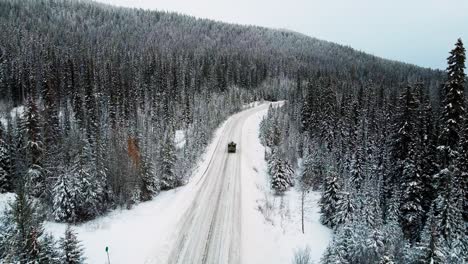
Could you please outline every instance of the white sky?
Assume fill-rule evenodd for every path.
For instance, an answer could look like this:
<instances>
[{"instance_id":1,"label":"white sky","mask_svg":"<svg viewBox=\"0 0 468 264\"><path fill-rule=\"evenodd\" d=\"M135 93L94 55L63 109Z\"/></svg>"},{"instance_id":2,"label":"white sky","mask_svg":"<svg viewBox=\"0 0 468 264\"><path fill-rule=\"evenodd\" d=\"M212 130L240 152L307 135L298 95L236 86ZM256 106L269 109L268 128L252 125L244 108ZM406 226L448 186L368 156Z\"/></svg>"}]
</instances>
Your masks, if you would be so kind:
<instances>
[{"instance_id":1,"label":"white sky","mask_svg":"<svg viewBox=\"0 0 468 264\"><path fill-rule=\"evenodd\" d=\"M274 28L283 28L293 30L311 36L347 45L378 56L415 64L426 67L445 69L446 65L446 58L457 38L461 37L468 48L468 0L334 0L96 0L101 2L130 7L139 7L147 9L174 11L199 17L234 23L256 25Z\"/></svg>"}]
</instances>

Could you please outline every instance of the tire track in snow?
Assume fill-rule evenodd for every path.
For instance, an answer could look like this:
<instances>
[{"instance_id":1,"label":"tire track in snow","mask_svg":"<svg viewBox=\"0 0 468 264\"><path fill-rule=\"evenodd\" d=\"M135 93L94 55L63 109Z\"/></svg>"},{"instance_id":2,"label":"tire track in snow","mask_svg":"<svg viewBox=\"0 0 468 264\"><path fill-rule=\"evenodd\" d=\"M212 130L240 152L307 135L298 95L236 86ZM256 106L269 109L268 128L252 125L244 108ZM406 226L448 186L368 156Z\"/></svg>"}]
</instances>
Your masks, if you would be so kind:
<instances>
[{"instance_id":1,"label":"tire track in snow","mask_svg":"<svg viewBox=\"0 0 468 264\"><path fill-rule=\"evenodd\" d=\"M242 129L246 119L251 115L264 109L269 105L265 105L246 110L233 116L228 120L209 163L201 179L199 179L196 185L201 184L187 210L180 219L180 223L168 262L172 264L205 263L214 264L223 263L241 263L241 247L240 243L242 206L241 201L241 161L242 149L239 148L235 154L228 154L225 147L229 141L234 140L241 147Z\"/></svg>"}]
</instances>

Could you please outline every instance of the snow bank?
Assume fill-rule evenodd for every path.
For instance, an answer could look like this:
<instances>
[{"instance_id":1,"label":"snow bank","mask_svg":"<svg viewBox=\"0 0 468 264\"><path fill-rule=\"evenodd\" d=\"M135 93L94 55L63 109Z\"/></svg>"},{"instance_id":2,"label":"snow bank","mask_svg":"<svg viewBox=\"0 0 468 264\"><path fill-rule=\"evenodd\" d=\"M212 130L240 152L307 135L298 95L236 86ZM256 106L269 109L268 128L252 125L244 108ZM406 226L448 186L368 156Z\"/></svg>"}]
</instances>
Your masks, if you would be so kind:
<instances>
[{"instance_id":1,"label":"snow bank","mask_svg":"<svg viewBox=\"0 0 468 264\"><path fill-rule=\"evenodd\" d=\"M243 109L245 110L251 108L258 106L264 103L263 101L256 101L254 102L253 102L246 104L243 105L242 108Z\"/></svg>"},{"instance_id":2,"label":"snow bank","mask_svg":"<svg viewBox=\"0 0 468 264\"><path fill-rule=\"evenodd\" d=\"M184 147L186 142L185 131L183 130L176 130L175 133L174 143L176 144L176 147L180 149Z\"/></svg>"},{"instance_id":3,"label":"snow bank","mask_svg":"<svg viewBox=\"0 0 468 264\"><path fill-rule=\"evenodd\" d=\"M313 261L318 262L333 236L331 230L320 224L318 201L320 197L319 193L311 193L306 196L305 207L305 234L302 234L301 225L301 194L296 190L289 190L283 197L274 196L270 190L266 164L264 157L265 150L258 137L259 123L266 114L267 110L257 113L246 121L243 132L242 143L248 146L247 153L243 156L242 181L243 216L242 231L243 258L242 263L267 263L274 264L291 263L295 252L300 248L310 247Z\"/></svg>"}]
</instances>

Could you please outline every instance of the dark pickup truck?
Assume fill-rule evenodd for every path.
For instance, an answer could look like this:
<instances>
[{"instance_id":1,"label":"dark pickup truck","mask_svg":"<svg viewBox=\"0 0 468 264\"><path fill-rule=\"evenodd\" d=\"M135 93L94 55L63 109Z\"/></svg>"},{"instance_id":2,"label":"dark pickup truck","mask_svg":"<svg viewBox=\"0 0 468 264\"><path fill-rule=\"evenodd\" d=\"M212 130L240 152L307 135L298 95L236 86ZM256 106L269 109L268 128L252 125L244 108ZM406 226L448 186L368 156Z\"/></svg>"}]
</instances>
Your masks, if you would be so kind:
<instances>
[{"instance_id":1,"label":"dark pickup truck","mask_svg":"<svg viewBox=\"0 0 468 264\"><path fill-rule=\"evenodd\" d=\"M228 153L235 153L236 151L236 143L232 142L231 142L229 143L228 144Z\"/></svg>"}]
</instances>

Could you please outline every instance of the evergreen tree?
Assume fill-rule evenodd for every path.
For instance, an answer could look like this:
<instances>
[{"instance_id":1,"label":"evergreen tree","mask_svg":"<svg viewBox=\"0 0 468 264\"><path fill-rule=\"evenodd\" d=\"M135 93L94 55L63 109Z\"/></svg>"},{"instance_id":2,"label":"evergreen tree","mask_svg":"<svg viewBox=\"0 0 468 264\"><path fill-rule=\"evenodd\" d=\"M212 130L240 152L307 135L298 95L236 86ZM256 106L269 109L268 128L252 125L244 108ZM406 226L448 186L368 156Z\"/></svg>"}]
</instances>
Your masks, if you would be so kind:
<instances>
[{"instance_id":1,"label":"evergreen tree","mask_svg":"<svg viewBox=\"0 0 468 264\"><path fill-rule=\"evenodd\" d=\"M389 207L387 215L387 219L382 228L385 239L384 242L385 247L382 259L383 258L388 257L389 259L393 259L397 264L401 258L403 253L402 250L404 247L405 241L403 232L399 222L399 202L395 198L400 196L396 194L389 199Z\"/></svg>"},{"instance_id":2,"label":"evergreen tree","mask_svg":"<svg viewBox=\"0 0 468 264\"><path fill-rule=\"evenodd\" d=\"M325 150L317 145L319 144L314 144L308 155L304 159L303 170L301 174L301 181L304 182L314 190L318 190L324 182L325 169L326 161L324 155Z\"/></svg>"},{"instance_id":3,"label":"evergreen tree","mask_svg":"<svg viewBox=\"0 0 468 264\"><path fill-rule=\"evenodd\" d=\"M4 125L0 123L0 193L11 191L13 186L11 170L10 150L6 140L5 133L3 126Z\"/></svg>"},{"instance_id":4,"label":"evergreen tree","mask_svg":"<svg viewBox=\"0 0 468 264\"><path fill-rule=\"evenodd\" d=\"M321 264L347 264L356 263L352 261L353 248L352 248L355 242L353 240L354 236L354 232L353 227L346 223L343 227L338 230L329 246L327 248L321 260Z\"/></svg>"},{"instance_id":5,"label":"evergreen tree","mask_svg":"<svg viewBox=\"0 0 468 264\"><path fill-rule=\"evenodd\" d=\"M422 205L423 203L423 184L420 165L418 163L418 150L413 143L403 168L403 188L400 209L401 224L406 237L411 242L417 241L422 228L424 213Z\"/></svg>"},{"instance_id":6,"label":"evergreen tree","mask_svg":"<svg viewBox=\"0 0 468 264\"><path fill-rule=\"evenodd\" d=\"M457 146L461 135L461 127L465 111L464 86L466 76L464 72L466 56L462 41L459 38L454 49L450 52L450 56L448 57L447 80L444 86L444 99L442 104L441 129L439 139L439 143L441 170L445 169L450 165L452 160L456 157Z\"/></svg>"},{"instance_id":7,"label":"evergreen tree","mask_svg":"<svg viewBox=\"0 0 468 264\"><path fill-rule=\"evenodd\" d=\"M146 201L151 200L154 195L158 193L160 188L159 183L155 175L151 161L149 159L146 154L142 156L144 157L142 161L140 168L141 181L140 190L140 197L141 201Z\"/></svg>"},{"instance_id":8,"label":"evergreen tree","mask_svg":"<svg viewBox=\"0 0 468 264\"><path fill-rule=\"evenodd\" d=\"M44 107L42 113L42 117L46 124L43 127L43 157L42 164L43 168L44 188L47 192L47 197L43 197L50 201L49 195L51 191L53 180L60 171L60 163L63 153L61 149L62 145L60 131L60 127L59 108L57 104L58 98L57 94L59 89L58 70L55 63L49 61L49 65L46 66L47 69L42 83Z\"/></svg>"},{"instance_id":9,"label":"evergreen tree","mask_svg":"<svg viewBox=\"0 0 468 264\"><path fill-rule=\"evenodd\" d=\"M281 194L287 190L293 185L292 176L293 178L294 172L292 166L285 160L281 158L276 158L274 163L272 163L270 171L271 171L271 187L277 194Z\"/></svg>"},{"instance_id":10,"label":"evergreen tree","mask_svg":"<svg viewBox=\"0 0 468 264\"><path fill-rule=\"evenodd\" d=\"M58 247L57 242L52 235L48 234L44 234L42 240L42 250L41 254L42 254L44 260L43 263L54 264L62 264L60 257L61 257L60 251Z\"/></svg>"},{"instance_id":11,"label":"evergreen tree","mask_svg":"<svg viewBox=\"0 0 468 264\"><path fill-rule=\"evenodd\" d=\"M458 188L459 191L462 192L461 196L464 197L463 207L462 209L464 221L468 223L468 117L466 117L464 122L464 126L462 135L460 139L459 148L459 152L458 158L456 162L456 167L458 168L457 175L460 180L459 182L460 186Z\"/></svg>"},{"instance_id":12,"label":"evergreen tree","mask_svg":"<svg viewBox=\"0 0 468 264\"><path fill-rule=\"evenodd\" d=\"M335 227L335 222L336 218L335 217L338 205L339 199L339 192L340 188L338 184L338 179L337 175L333 171L329 171L325 179L324 186L323 185L324 190L322 194L320 202L321 210L321 217L320 219L323 224L331 228Z\"/></svg>"},{"instance_id":13,"label":"evergreen tree","mask_svg":"<svg viewBox=\"0 0 468 264\"><path fill-rule=\"evenodd\" d=\"M2 219L3 233L0 235L1 249L0 257L7 263L58 263L56 257L57 257L53 239L43 233L42 218L38 213L36 206L28 196L25 191L24 182L18 185L15 201L10 204L10 208L6 212Z\"/></svg>"},{"instance_id":14,"label":"evergreen tree","mask_svg":"<svg viewBox=\"0 0 468 264\"><path fill-rule=\"evenodd\" d=\"M77 174L77 168L73 164L66 168L63 174L58 176L52 191L53 200L53 204L52 208L54 217L56 221L63 221L73 223L79 220L78 217L79 211L79 203L83 198L81 192L80 194L81 188L79 178L80 175Z\"/></svg>"},{"instance_id":15,"label":"evergreen tree","mask_svg":"<svg viewBox=\"0 0 468 264\"><path fill-rule=\"evenodd\" d=\"M421 241L416 244L412 249L406 252L405 261L412 264L437 263L445 263L446 259L446 253L442 243L443 238L440 236L438 227L436 225L436 220L434 214L434 210L432 209L428 212L428 217L424 228L421 235Z\"/></svg>"},{"instance_id":16,"label":"evergreen tree","mask_svg":"<svg viewBox=\"0 0 468 264\"><path fill-rule=\"evenodd\" d=\"M77 238L76 234L72 228L68 225L66 229L64 238L61 238L59 243L63 253L61 260L61 263L66 264L80 264L85 262L85 259L83 255L83 251Z\"/></svg>"},{"instance_id":17,"label":"evergreen tree","mask_svg":"<svg viewBox=\"0 0 468 264\"><path fill-rule=\"evenodd\" d=\"M28 167L27 172L27 182L28 190L34 196L38 197L44 194L45 188L45 182L43 168L42 164L43 160L44 148L41 131L42 130L38 107L32 97L29 97L25 109L23 121L21 125L22 133L26 141L25 147Z\"/></svg>"},{"instance_id":18,"label":"evergreen tree","mask_svg":"<svg viewBox=\"0 0 468 264\"><path fill-rule=\"evenodd\" d=\"M419 104L418 116L416 121L417 125L417 129L419 137L415 139L419 141L420 146L418 149L419 154L418 156L422 185L422 207L425 213L428 212L432 203L435 198L435 189L436 185L435 176L437 172L437 151L435 130L433 122L433 117L432 108L427 94L423 90L422 84L415 84L415 97Z\"/></svg>"},{"instance_id":19,"label":"evergreen tree","mask_svg":"<svg viewBox=\"0 0 468 264\"><path fill-rule=\"evenodd\" d=\"M351 164L351 171L350 169L351 176L351 180L353 184L357 191L360 191L362 186L365 179L364 162L364 153L363 155L364 149L361 147L356 147L355 152L353 156L353 160Z\"/></svg>"},{"instance_id":20,"label":"evergreen tree","mask_svg":"<svg viewBox=\"0 0 468 264\"><path fill-rule=\"evenodd\" d=\"M461 179L458 172L448 171L446 177L451 180L447 190L439 195L439 196L435 201L435 221L437 228L437 239L439 239L448 255L447 257L451 258L453 252L461 252L466 251L467 247L466 230L466 223L464 222L462 212L464 199L463 190L460 186ZM458 257L462 257L458 254L453 254Z\"/></svg>"},{"instance_id":21,"label":"evergreen tree","mask_svg":"<svg viewBox=\"0 0 468 264\"><path fill-rule=\"evenodd\" d=\"M416 146L413 142L416 138L415 126L416 114L418 107L417 102L410 86L408 86L398 99L398 105L397 114L394 123L392 143L391 149L392 169L385 182L386 186L387 197L392 196L392 193L402 185L404 167L410 164L406 163L413 160L408 158L408 156L411 145Z\"/></svg>"},{"instance_id":22,"label":"evergreen tree","mask_svg":"<svg viewBox=\"0 0 468 264\"><path fill-rule=\"evenodd\" d=\"M181 184L179 180L175 174L175 167L177 160L175 145L173 139L170 133L165 137L165 141L164 141L160 151L161 180L161 190L166 190L171 189L180 185Z\"/></svg>"},{"instance_id":23,"label":"evergreen tree","mask_svg":"<svg viewBox=\"0 0 468 264\"><path fill-rule=\"evenodd\" d=\"M446 261L452 261L458 257L458 252L462 252L467 249L466 234L466 224L463 218L463 210L465 206L465 186L466 180L462 176L466 173L463 170L465 166L461 161L464 157L464 134L463 127L465 115L464 86L466 76L464 72L465 64L465 50L460 38L456 44L449 57L447 70L448 78L444 86L444 100L442 104L441 129L439 140L440 162L439 182L437 191L438 197L436 200L435 213L436 223L438 227L437 237L441 242L446 253Z\"/></svg>"},{"instance_id":24,"label":"evergreen tree","mask_svg":"<svg viewBox=\"0 0 468 264\"><path fill-rule=\"evenodd\" d=\"M89 143L85 137L81 141L81 146L75 160L76 172L77 177L79 180L79 184L80 188L79 192L82 200L78 201L78 206L79 210L78 221L92 219L101 213L100 209L101 207L100 205L103 192L103 188L102 184L97 177L92 174L93 168L92 155Z\"/></svg>"},{"instance_id":25,"label":"evergreen tree","mask_svg":"<svg viewBox=\"0 0 468 264\"><path fill-rule=\"evenodd\" d=\"M356 210L355 200L351 195L350 193L345 192L341 193L340 198L337 202L337 207L333 222L334 222L334 224L338 226L344 224L349 223L353 220L354 214Z\"/></svg>"},{"instance_id":26,"label":"evergreen tree","mask_svg":"<svg viewBox=\"0 0 468 264\"><path fill-rule=\"evenodd\" d=\"M313 120L310 120L313 118L314 112L314 99L315 97L311 87L309 87L309 92L308 92L303 104L301 111L301 126L300 124L301 131L309 131L310 127L314 124L312 124Z\"/></svg>"}]
</instances>

